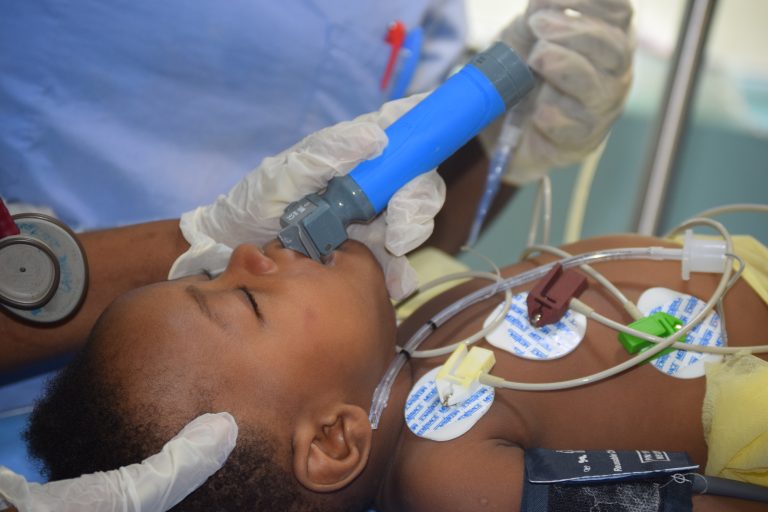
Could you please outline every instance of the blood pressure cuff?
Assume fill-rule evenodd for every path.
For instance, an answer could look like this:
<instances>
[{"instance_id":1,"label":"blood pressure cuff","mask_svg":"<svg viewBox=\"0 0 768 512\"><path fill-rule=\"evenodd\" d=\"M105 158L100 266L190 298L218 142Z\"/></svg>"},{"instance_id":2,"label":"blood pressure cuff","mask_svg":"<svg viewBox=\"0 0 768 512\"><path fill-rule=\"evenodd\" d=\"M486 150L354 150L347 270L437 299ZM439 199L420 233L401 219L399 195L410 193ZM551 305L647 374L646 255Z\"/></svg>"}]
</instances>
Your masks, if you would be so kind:
<instances>
[{"instance_id":1,"label":"blood pressure cuff","mask_svg":"<svg viewBox=\"0 0 768 512\"><path fill-rule=\"evenodd\" d=\"M629 451L597 450L591 451L530 449L525 452L525 477L521 510L525 512L574 512L579 511L604 512L684 512L692 510L691 483L684 475L698 468L685 453L642 450Z\"/></svg>"}]
</instances>

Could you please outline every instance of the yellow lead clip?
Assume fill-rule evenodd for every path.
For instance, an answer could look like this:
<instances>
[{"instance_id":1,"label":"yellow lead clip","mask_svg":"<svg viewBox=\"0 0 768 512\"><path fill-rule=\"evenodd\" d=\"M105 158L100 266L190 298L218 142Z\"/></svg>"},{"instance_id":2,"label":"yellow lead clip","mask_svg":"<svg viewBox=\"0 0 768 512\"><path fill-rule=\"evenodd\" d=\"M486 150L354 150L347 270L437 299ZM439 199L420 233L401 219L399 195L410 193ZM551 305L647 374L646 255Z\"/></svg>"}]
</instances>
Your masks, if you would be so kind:
<instances>
[{"instance_id":1,"label":"yellow lead clip","mask_svg":"<svg viewBox=\"0 0 768 512\"><path fill-rule=\"evenodd\" d=\"M480 376L489 372L495 363L494 353L490 350L478 347L473 347L468 352L466 345L462 343L454 351L438 372L436 378L436 385L441 403L445 406L457 405L470 397L480 386L479 380Z\"/></svg>"}]
</instances>

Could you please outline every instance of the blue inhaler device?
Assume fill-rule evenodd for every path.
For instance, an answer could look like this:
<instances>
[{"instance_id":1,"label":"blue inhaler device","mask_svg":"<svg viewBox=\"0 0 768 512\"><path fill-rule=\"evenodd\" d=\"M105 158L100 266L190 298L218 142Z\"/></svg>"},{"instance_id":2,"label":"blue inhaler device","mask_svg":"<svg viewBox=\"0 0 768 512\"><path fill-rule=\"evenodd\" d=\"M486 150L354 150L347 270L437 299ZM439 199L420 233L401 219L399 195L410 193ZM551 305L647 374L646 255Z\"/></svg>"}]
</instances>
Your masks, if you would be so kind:
<instances>
[{"instance_id":1,"label":"blue inhaler device","mask_svg":"<svg viewBox=\"0 0 768 512\"><path fill-rule=\"evenodd\" d=\"M533 88L534 80L531 71L515 52L499 42L472 58L468 64L386 129L389 142L380 156L361 163L347 175L333 178L323 193L309 195L288 205L280 220L282 228L278 235L282 245L320 261L347 240L346 225L370 222L385 209L391 197L402 187L414 178L438 166L507 109L514 105Z\"/></svg>"}]
</instances>

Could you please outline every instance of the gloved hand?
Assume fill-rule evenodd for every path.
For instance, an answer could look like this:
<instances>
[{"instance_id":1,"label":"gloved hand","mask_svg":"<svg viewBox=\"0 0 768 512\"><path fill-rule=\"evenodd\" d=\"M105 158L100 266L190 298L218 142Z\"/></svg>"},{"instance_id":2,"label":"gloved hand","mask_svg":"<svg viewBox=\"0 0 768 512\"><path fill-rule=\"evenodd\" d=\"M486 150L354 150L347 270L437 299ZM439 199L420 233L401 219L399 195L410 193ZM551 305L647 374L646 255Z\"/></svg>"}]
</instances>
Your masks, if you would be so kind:
<instances>
[{"instance_id":1,"label":"gloved hand","mask_svg":"<svg viewBox=\"0 0 768 512\"><path fill-rule=\"evenodd\" d=\"M634 42L630 27L632 8L629 0L530 0L526 12L515 19L501 34L501 39L517 51L535 72L540 83L530 95L529 112L505 178L508 183L521 184L540 178L551 167L568 165L579 161L600 144L623 107L631 81ZM490 149L501 127L497 124L483 135L483 141Z\"/></svg>"},{"instance_id":2,"label":"gloved hand","mask_svg":"<svg viewBox=\"0 0 768 512\"><path fill-rule=\"evenodd\" d=\"M21 476L0 465L0 496L16 507L20 512L67 512L72 511L117 512L166 511L173 507L202 484L223 465L235 445L238 429L233 417L229 413L203 414L188 424L156 454L137 464L130 465L116 470L85 475L77 478L52 482L45 484L29 483Z\"/></svg>"},{"instance_id":3,"label":"gloved hand","mask_svg":"<svg viewBox=\"0 0 768 512\"><path fill-rule=\"evenodd\" d=\"M384 129L422 99L423 94L386 103L380 111L361 116L352 121L343 122L310 135L291 148L273 157L266 158L226 195L220 196L214 203L183 214L180 223L181 232L192 247L177 259L170 271L170 279L201 272L204 268L212 272L223 270L234 247L245 242L262 245L275 238L280 229L279 219L288 204L308 194L323 190L330 179L347 173L361 162L379 155L388 142ZM390 296L397 299L409 294L417 285L417 277L403 255L425 242L433 229L433 218L442 206L445 195L445 185L434 170L414 179L392 197L384 214L368 225L356 225L349 228L350 237L365 243L372 251L383 268Z\"/></svg>"}]
</instances>

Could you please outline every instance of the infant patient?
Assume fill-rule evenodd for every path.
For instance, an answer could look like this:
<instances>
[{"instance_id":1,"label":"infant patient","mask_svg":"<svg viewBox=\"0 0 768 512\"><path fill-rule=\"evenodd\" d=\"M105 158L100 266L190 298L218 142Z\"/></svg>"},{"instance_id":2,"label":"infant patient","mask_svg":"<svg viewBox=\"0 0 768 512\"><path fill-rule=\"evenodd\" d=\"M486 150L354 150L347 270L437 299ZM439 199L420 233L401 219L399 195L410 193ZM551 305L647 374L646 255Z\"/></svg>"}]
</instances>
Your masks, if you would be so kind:
<instances>
[{"instance_id":1,"label":"infant patient","mask_svg":"<svg viewBox=\"0 0 768 512\"><path fill-rule=\"evenodd\" d=\"M366 247L350 240L324 266L272 242L262 250L245 244L236 249L225 272L213 279L201 275L137 289L115 301L98 321L83 352L52 384L33 414L27 434L31 452L41 460L52 480L134 463L153 453L194 417L205 412L230 411L240 428L237 446L222 469L179 505L178 510L365 510L517 510L520 506L526 448L684 451L703 468L707 461L707 448L700 418L706 379L673 379L646 364L606 380L566 391L526 392L498 389L489 411L465 435L441 443L417 437L404 424L403 406L416 379L445 361L445 357L411 361L398 376L377 431L367 421L373 392L394 353L393 349L446 304L487 283L471 281L434 298L397 329L379 266ZM498 349L493 374L519 382L548 382L572 379L601 371L628 358L614 331L590 321L583 342L569 355L549 362L525 360ZM720 276L695 274L690 281L681 281L679 261L622 261L595 265L633 301L648 288L660 286L708 300ZM768 327L767 307L742 280L729 291L724 303L730 346L757 344ZM444 346L475 332L504 297L500 295L469 308L437 330L421 348ZM580 299L604 315L626 324L632 321L613 297L592 280ZM607 248L662 245L657 239L625 236L585 240L563 248L574 254ZM731 501L708 497L695 502L696 510L723 510ZM504 275L513 275L549 260L545 257L505 268Z\"/></svg>"}]
</instances>

